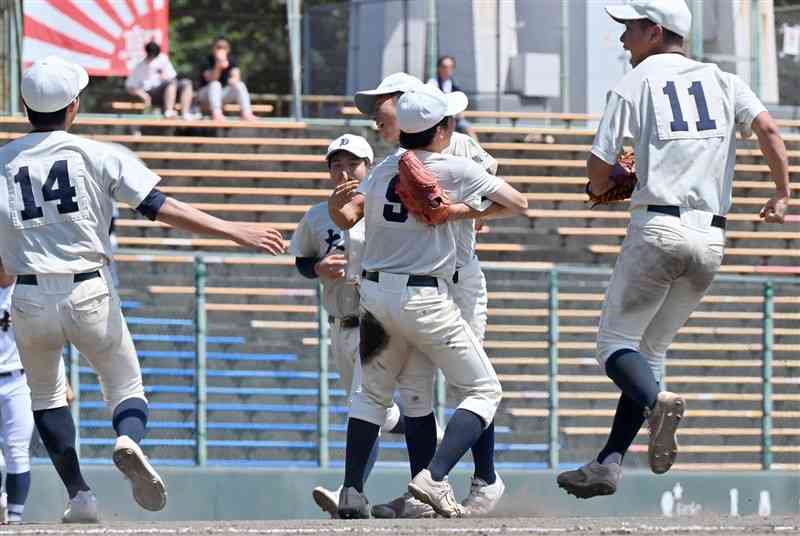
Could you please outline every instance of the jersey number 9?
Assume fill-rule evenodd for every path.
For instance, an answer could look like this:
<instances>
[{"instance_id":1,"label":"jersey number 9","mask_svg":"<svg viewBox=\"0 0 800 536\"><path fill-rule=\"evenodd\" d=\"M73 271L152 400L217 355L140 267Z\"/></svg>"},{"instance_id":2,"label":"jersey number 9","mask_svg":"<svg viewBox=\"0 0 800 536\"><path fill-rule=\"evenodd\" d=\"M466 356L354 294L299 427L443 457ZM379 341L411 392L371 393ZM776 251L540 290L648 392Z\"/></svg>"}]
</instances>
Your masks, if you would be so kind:
<instances>
[{"instance_id":1,"label":"jersey number 9","mask_svg":"<svg viewBox=\"0 0 800 536\"><path fill-rule=\"evenodd\" d=\"M399 179L399 175L395 175L389 182L386 194L386 198L390 203L384 204L383 215L385 220L390 222L403 223L407 221L409 215L407 208L403 205L402 201L395 191L396 184Z\"/></svg>"}]
</instances>

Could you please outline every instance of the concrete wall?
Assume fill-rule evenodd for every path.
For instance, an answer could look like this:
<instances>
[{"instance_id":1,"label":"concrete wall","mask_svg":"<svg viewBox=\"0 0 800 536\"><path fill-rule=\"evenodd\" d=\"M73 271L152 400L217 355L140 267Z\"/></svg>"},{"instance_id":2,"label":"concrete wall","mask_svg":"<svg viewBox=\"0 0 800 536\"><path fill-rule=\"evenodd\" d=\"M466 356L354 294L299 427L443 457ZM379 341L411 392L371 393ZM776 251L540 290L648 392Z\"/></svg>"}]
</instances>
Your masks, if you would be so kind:
<instances>
[{"instance_id":1,"label":"concrete wall","mask_svg":"<svg viewBox=\"0 0 800 536\"><path fill-rule=\"evenodd\" d=\"M670 506L673 513L707 512L728 513L730 509L730 489L737 488L739 497L738 506L740 515L751 515L758 512L761 493L767 490L772 514L797 514L800 495L800 478L796 473L780 472L718 473L683 473L675 471L663 476L637 471L627 471L618 495L580 502L556 488L554 473L543 472L505 472L501 474L508 489L497 515L516 516L547 515L581 516L660 515L664 506ZM113 467L95 467L85 468L85 477L97 494L103 521L143 520L280 519L322 517L311 497L311 488L321 484L335 489L341 482L342 471L234 469L162 469L168 488L168 506L161 513L150 513L137 508L131 497L129 485ZM66 496L55 472L48 466L36 465L34 469L31 493L26 510L26 520L33 522L57 521L63 511ZM373 504L391 499L403 492L408 478L407 470L377 469L370 478L366 491ZM459 471L450 477L459 497L467 493L468 474Z\"/></svg>"}]
</instances>

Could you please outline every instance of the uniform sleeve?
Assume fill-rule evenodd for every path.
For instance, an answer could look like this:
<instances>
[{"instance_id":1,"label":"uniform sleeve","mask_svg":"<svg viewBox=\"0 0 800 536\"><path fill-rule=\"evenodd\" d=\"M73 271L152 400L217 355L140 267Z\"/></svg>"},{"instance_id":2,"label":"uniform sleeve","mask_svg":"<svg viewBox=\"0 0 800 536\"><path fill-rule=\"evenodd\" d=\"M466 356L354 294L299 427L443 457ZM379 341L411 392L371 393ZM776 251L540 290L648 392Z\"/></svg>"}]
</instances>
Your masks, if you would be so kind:
<instances>
[{"instance_id":1,"label":"uniform sleeve","mask_svg":"<svg viewBox=\"0 0 800 536\"><path fill-rule=\"evenodd\" d=\"M465 149L467 154L454 156L464 156L472 160L480 165L492 175L496 174L498 166L497 162L489 153L484 150L474 138L467 136L466 138Z\"/></svg>"},{"instance_id":2,"label":"uniform sleeve","mask_svg":"<svg viewBox=\"0 0 800 536\"><path fill-rule=\"evenodd\" d=\"M457 201L470 203L470 200L479 199L495 192L500 188L502 181L497 177L491 174L474 161L465 159L459 159L462 167L458 172L462 178L460 182L460 192Z\"/></svg>"},{"instance_id":3,"label":"uniform sleeve","mask_svg":"<svg viewBox=\"0 0 800 536\"><path fill-rule=\"evenodd\" d=\"M289 249L289 254L298 257L316 257L320 256L318 249L318 243L314 239L309 216L310 213L306 213L306 215L302 218L293 234Z\"/></svg>"},{"instance_id":4,"label":"uniform sleeve","mask_svg":"<svg viewBox=\"0 0 800 536\"><path fill-rule=\"evenodd\" d=\"M736 123L738 128L744 137L749 137L751 133L751 127L754 120L758 115L767 110L764 105L745 82L738 76L732 75L735 98L734 110Z\"/></svg>"},{"instance_id":5,"label":"uniform sleeve","mask_svg":"<svg viewBox=\"0 0 800 536\"><path fill-rule=\"evenodd\" d=\"M133 154L119 149L110 148L105 155L104 162L104 174L109 193L117 201L126 203L133 208L138 207L141 203L161 180L160 176L148 169L146 165Z\"/></svg>"},{"instance_id":6,"label":"uniform sleeve","mask_svg":"<svg viewBox=\"0 0 800 536\"><path fill-rule=\"evenodd\" d=\"M591 153L610 165L614 164L623 148L624 138L634 138L636 130L634 110L630 103L617 93L615 92L610 95L594 140Z\"/></svg>"}]
</instances>

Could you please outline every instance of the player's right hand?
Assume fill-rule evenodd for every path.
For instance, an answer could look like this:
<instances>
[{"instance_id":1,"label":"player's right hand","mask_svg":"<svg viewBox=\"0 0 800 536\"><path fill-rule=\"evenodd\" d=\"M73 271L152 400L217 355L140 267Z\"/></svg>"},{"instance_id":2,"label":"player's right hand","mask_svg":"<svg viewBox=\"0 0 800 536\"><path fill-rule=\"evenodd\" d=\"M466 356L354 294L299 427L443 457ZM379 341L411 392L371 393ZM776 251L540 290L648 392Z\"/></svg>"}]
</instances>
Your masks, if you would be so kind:
<instances>
[{"instance_id":1,"label":"player's right hand","mask_svg":"<svg viewBox=\"0 0 800 536\"><path fill-rule=\"evenodd\" d=\"M321 278L335 280L344 278L347 264L347 260L345 256L340 254L334 254L326 256L322 259L314 266L317 273Z\"/></svg>"},{"instance_id":2,"label":"player's right hand","mask_svg":"<svg viewBox=\"0 0 800 536\"><path fill-rule=\"evenodd\" d=\"M286 245L280 232L264 224L254 223L243 223L237 222L232 233L232 239L239 245L275 255L286 252Z\"/></svg>"},{"instance_id":3,"label":"player's right hand","mask_svg":"<svg viewBox=\"0 0 800 536\"><path fill-rule=\"evenodd\" d=\"M761 210L759 216L767 223L784 223L789 201L789 197L774 197L767 201L767 202Z\"/></svg>"},{"instance_id":4,"label":"player's right hand","mask_svg":"<svg viewBox=\"0 0 800 536\"><path fill-rule=\"evenodd\" d=\"M329 204L336 209L340 209L346 205L352 198L361 183L357 180L349 180L336 186L329 198Z\"/></svg>"}]
</instances>

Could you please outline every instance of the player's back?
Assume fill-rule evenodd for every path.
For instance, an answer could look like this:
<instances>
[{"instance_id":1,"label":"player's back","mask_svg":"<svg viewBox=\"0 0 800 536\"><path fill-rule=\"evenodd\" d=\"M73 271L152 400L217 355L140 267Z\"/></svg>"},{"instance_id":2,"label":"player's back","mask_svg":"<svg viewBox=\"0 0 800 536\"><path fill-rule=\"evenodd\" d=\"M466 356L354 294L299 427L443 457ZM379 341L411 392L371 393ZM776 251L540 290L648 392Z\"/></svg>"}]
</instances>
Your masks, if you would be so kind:
<instances>
[{"instance_id":1,"label":"player's back","mask_svg":"<svg viewBox=\"0 0 800 536\"><path fill-rule=\"evenodd\" d=\"M7 271L13 274L38 273L76 273L94 270L109 262L111 254L109 231L113 210L113 197L136 207L158 181L157 177L135 158L125 154L111 146L70 134L61 130L31 133L0 148L0 177L6 185L0 188L0 256Z\"/></svg>"},{"instance_id":2,"label":"player's back","mask_svg":"<svg viewBox=\"0 0 800 536\"><path fill-rule=\"evenodd\" d=\"M637 176L640 182L630 202L633 207L651 204L673 205L724 214L730 209L735 160L736 128L748 130L754 118L764 107L748 87L736 76L722 71L714 64L696 62L678 54L656 54L644 60L620 82L614 92L627 102L632 116L626 122L635 147Z\"/></svg>"}]
</instances>

